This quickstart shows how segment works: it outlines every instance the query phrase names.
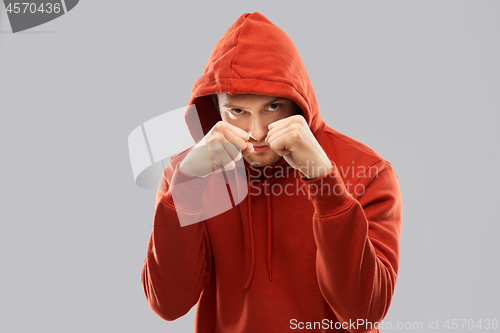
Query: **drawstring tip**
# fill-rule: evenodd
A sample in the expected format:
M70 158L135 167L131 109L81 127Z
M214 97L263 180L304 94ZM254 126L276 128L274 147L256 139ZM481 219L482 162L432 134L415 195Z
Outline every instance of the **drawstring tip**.
M269 276L270 281L272 281L272 273L273 272L269 271L268 270Z

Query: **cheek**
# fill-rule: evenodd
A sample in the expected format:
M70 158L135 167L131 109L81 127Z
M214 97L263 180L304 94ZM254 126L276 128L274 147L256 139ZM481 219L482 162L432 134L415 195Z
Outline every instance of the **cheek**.
M240 128L245 130L245 126L246 122L245 120L240 118L241 119L236 118L236 119L232 117L226 113L222 113L221 116L221 118L223 121Z
M226 112L221 112L220 115L221 115L221 119L226 122L229 122L229 118Z
M272 116L271 119L272 121L269 122L269 124L296 114L294 109L290 107L286 107L288 108L285 108L279 113Z
M222 113L221 114L221 119L225 122L227 122L233 125L235 125L235 119L232 118L228 113L224 112Z
M301 113L300 112L300 108L295 103L290 105L287 108L287 113L286 117L287 117Z

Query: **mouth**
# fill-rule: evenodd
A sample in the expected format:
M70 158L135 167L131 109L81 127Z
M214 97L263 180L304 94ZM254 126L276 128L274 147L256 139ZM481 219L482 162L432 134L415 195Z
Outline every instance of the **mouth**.
M267 150L271 148L270 147L266 145L253 145L255 153L256 152L262 152Z

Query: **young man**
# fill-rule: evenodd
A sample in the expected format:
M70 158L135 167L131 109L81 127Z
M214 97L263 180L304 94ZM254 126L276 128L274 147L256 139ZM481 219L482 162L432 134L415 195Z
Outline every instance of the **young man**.
M397 177L390 164L370 148L328 127L321 119L315 95L299 54L289 37L260 13L243 14L226 32L214 48L203 74L194 85L190 101L197 108L186 110L185 120L198 145L172 158L164 173L164 185L158 190L153 228L142 273L142 280L146 297L153 311L166 320L174 320L184 315L197 303L196 332L284 332L305 327L317 332L336 330L355 332L376 332L390 305L397 277L402 206ZM203 215L222 198L220 167L229 191L244 187L246 196L216 214ZM238 181L238 161L243 163L245 182ZM203 133L194 130L193 119L199 120ZM183 227L181 219L194 221Z

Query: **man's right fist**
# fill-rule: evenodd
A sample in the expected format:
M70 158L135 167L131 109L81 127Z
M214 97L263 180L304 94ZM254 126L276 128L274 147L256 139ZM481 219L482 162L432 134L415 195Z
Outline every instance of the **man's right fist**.
M248 155L254 151L252 144L248 142L249 138L249 134L243 130L235 126L223 121L218 121L198 144L188 153L179 166L179 170L188 175L193 177L202 178L206 177L213 172L223 169L230 170L235 167L235 162Z

